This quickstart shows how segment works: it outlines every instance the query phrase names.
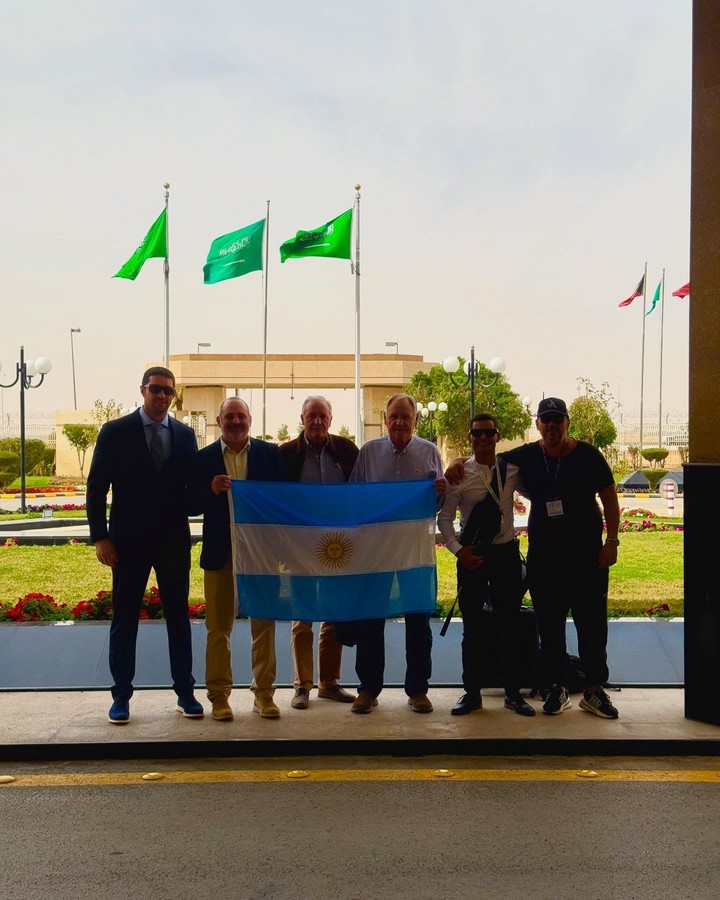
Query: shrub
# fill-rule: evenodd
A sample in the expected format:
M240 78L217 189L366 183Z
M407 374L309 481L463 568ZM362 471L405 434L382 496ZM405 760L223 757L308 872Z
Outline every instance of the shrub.
M87 620L106 620L112 618L113 606L113 590L100 590L94 598L87 600L79 601L70 612L71 616L78 621ZM139 614L139 619L162 619L163 615L161 600L158 588L154 586L144 593Z
M653 466L657 463L659 464L665 460L669 454L669 450L665 448L646 448L641 451L641 456Z
M0 450L0 486L9 485L17 478L20 470L20 456L16 453L9 450Z
M25 445L26 474L45 474L39 470L43 467L49 451L54 464L54 451L50 448L40 439L31 438L26 440ZM19 466L20 446L21 443L20 438L7 437L0 440L0 452L6 451L17 454Z
M657 490L660 481L668 474L668 470L664 469L650 469L644 471L645 476L647 477L650 485L650 489L653 491Z
M13 606L0 610L0 620L15 622L42 621L64 620L69 617L65 604L58 605L52 596L39 593L29 593L23 597L19 598Z

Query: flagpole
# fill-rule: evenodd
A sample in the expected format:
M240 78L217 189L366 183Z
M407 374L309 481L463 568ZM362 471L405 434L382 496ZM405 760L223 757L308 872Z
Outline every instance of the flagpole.
M643 299L642 328L641 357L640 405L639 443L641 455L643 448L643 427L644 405L644 376L645 354L645 346L646 324L645 326L646 310L647 276L647 261L645 265L643 283L643 291L642 295ZM642 468L642 461L640 465Z
M355 442L360 448L363 443L363 428L361 404L360 365L360 216L361 184L355 184L356 196L355 195L356 239L355 262L354 268L355 278L355 373L356 429Z
M268 306L268 268L270 201L266 200L266 207L265 238L265 261L263 275L264 288L263 307L263 371L262 394L262 440L265 440L267 432L266 425L267 366L267 338Z
M663 267L661 282L661 297L660 301L661 305L660 345L659 372L659 431L658 446L662 449L662 405L663 383L663 354L664 332L664 299L665 277L665 270Z
M169 280L169 190L170 184L166 181L164 184L165 193L166 227L166 250L164 262L164 279L165 299L164 322L165 326L164 343L164 364L166 368L169 366L170 325L169 321L170 311Z

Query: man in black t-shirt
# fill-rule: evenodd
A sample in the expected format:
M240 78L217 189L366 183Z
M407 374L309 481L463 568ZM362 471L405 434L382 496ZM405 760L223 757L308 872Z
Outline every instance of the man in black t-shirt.
M531 500L529 523L528 581L539 628L544 673L552 687L544 705L544 713L558 715L571 706L565 682L566 655L565 622L570 611L576 627L581 664L586 676L586 687L579 707L603 718L617 719L618 713L602 687L608 677L607 658L607 599L609 567L616 563L618 548L619 506L612 472L601 453L591 445L568 436L569 418L565 402L557 398L545 398L539 404L536 422L542 440L524 445L504 454L506 460L519 468L523 494ZM595 495L601 499L608 534L603 544L603 519Z

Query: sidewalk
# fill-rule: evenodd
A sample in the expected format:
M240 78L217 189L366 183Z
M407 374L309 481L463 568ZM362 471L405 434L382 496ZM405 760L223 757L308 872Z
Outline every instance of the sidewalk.
M573 707L561 716L543 716L539 699L530 701L539 713L530 719L504 709L502 691L484 690L484 708L465 717L452 717L449 711L459 695L456 688L431 689L435 711L427 716L411 712L404 691L396 688L383 691L378 706L369 716L352 714L349 705L318 699L314 691L308 711L291 709L292 689L279 689L274 696L282 714L278 720L267 720L252 712L252 695L248 689L233 691L234 722L216 722L210 718L208 702L204 719L184 719L176 710L172 690L137 691L131 703L131 721L120 727L106 722L111 697L106 691L0 693L0 720L3 725L0 761L129 758L142 759L329 755L631 755L720 755L720 728L684 719L682 689L626 689L611 696L621 714L617 721L600 719L578 709L579 694L573 697Z

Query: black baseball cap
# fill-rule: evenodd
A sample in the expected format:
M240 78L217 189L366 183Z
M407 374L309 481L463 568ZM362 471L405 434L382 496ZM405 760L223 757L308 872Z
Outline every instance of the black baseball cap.
M538 406L537 417L541 417L545 414L551 414L549 413L559 414L569 419L566 403L562 399L551 397L541 400Z

